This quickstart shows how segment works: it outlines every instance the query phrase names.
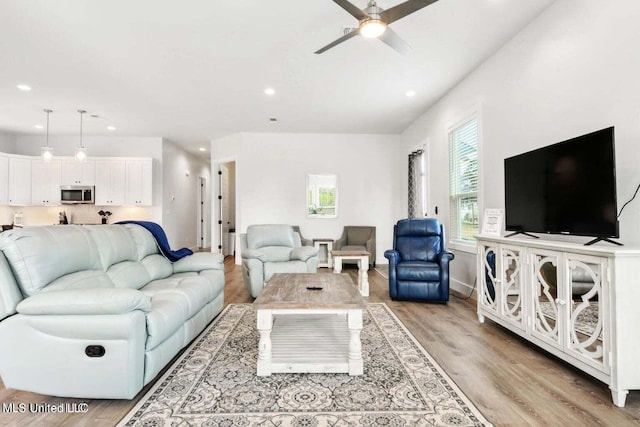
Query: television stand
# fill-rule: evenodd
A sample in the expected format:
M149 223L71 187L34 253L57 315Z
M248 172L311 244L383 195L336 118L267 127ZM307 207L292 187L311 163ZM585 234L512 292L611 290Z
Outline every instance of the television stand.
M615 246L585 246L581 244L539 239L506 239L499 237L477 236L477 306L478 318L481 323L488 318L535 345L608 385L615 405L623 408L629 390L640 390L638 330L640 314L636 304L640 299L640 288L637 283L640 272L640 248L622 248ZM570 380L566 388L573 386Z
M623 246L623 244L619 242L614 241L607 238L596 238L584 244L584 246L589 246L594 244L600 241L608 242L609 243L620 246Z
M504 236L506 238L521 234L524 235L534 238L538 239L540 237L523 231L518 231Z

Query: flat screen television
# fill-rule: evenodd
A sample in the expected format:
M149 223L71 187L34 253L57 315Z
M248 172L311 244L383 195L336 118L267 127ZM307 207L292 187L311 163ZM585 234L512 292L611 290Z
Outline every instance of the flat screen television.
M617 211L614 140L614 128L611 127L508 158L504 159L505 181L505 214L506 230L518 233L540 233L565 234L597 237L591 243L601 240L606 240L615 243L606 238L619 238Z

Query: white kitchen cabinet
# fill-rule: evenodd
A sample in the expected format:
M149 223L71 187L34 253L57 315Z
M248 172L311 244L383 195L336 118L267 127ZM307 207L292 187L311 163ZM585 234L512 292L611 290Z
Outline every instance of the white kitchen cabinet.
M62 172L61 185L73 185L94 186L96 178L96 162L93 160L87 160L83 162L79 162L74 159L66 159L62 161Z
M96 160L95 165L95 204L101 206L120 206L125 204L125 184L126 176L125 159L112 160Z
M635 304L640 301L640 287L637 282L640 275L640 250L599 246L587 246L562 242L479 236L478 241L478 292L477 309L480 322L488 318L609 385L615 406L623 406L629 389L640 389L640 371L637 367L640 354L637 337L637 327L640 323L640 313Z
M147 159L126 159L126 178L125 205L142 206L152 206L152 158Z
M26 156L9 156L8 163L9 176L8 179L8 204L15 206L27 206L31 204L31 158Z
M9 170L9 162L8 157L4 153L0 153L0 205L8 205L8 192Z
M53 159L47 162L40 159L37 160L33 159L31 165L31 205L37 205L54 206L60 204L60 198L61 176L62 172L60 160Z

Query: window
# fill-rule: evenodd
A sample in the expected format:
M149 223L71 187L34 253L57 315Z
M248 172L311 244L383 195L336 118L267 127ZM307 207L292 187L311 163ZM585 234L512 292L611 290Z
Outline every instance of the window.
M478 234L478 121L475 117L450 130L449 136L450 212L450 233L453 240L468 242L475 242L474 236Z
M337 217L337 177L334 175L307 175L307 216L311 218L333 218Z

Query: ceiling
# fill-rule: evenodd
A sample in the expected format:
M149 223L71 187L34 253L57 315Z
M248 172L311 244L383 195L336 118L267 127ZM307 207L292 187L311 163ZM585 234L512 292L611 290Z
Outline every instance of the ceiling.
M183 2L164 0L55 0L0 0L0 130L18 134L44 134L33 125L46 123L45 108L51 108L50 135L77 135L79 131L79 109L85 109L83 135L142 136L166 137L192 152L209 145L210 140L236 132L281 132L397 134L552 3L554 0L442 0L390 25L413 49L404 57L380 41L356 37L318 56L312 53L340 36L343 26L355 26L358 22L331 0L226 0L194 0ZM402 0L378 0L378 5L386 9ZM27 83L33 90L24 93L15 86ZM357 6L364 9L367 0L351 0ZM264 95L265 87L276 89L273 96ZM404 95L410 90L416 91L412 98Z

